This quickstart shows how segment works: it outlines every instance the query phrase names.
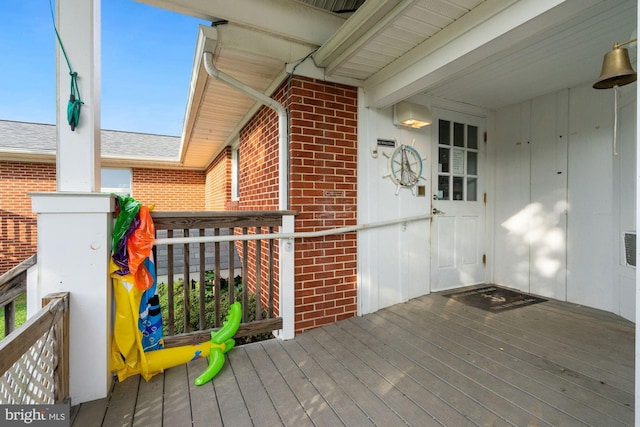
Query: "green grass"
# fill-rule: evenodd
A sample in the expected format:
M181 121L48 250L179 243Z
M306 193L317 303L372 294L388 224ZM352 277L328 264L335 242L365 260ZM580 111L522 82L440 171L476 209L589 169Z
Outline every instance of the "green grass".
M27 314L26 305L26 293L18 297L15 301L15 330L26 321ZM0 339L5 337L4 308L0 309Z

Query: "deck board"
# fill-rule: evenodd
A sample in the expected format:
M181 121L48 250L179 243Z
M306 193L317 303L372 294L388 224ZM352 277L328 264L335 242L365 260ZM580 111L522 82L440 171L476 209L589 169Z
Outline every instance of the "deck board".
M239 347L227 354L227 362L213 382L197 387L192 382L207 366L205 358L171 369L147 382L136 376L116 384L110 397L72 407L72 426L154 425L235 426L324 426L409 425L414 426L601 425L614 426L633 425L635 328L632 323L606 312L553 300L501 313L491 313L464 305L438 293L390 307L366 316L349 319L304 333L289 341L272 340Z
M251 417L235 377L231 360L231 364L227 363L217 375L213 384L218 402L218 406L222 420L223 425L237 425L239 426L252 425ZM233 355L229 352L228 356Z
M102 414L100 418L104 417L102 426L121 426L132 425L133 421L133 416L137 399L140 381L140 376L135 376L127 379L121 383L116 383L114 386L108 402L106 413ZM83 424L75 423L73 424L80 426Z
M479 420L481 424L502 425L509 425L480 402L472 397L474 384L467 382L463 383L464 392L453 386L451 378L443 378L440 374L447 377L448 372L443 369L440 373L438 367L427 367L424 358L416 360L410 358L405 352L405 343L400 340L394 341L394 331L382 330L371 324L370 329L360 322L340 322L339 327L350 334L351 340L356 343L353 347L366 357L369 363L386 376L393 384L397 388L421 406L435 422L445 425L464 425L469 423L469 419ZM479 395L485 394L481 387L476 387ZM363 346L358 345L359 340ZM508 408L513 412L514 408ZM367 341L372 344L367 345Z
M631 324L631 333L619 336L612 335L612 339L605 337L595 345L591 349L577 338L557 336L559 329L576 327L564 317L556 317L558 322L554 328L540 328L535 323L524 328L520 326L523 316L536 316L536 310L540 310L539 304L499 314L487 313L480 310L458 304L448 304L445 308L437 303L438 299L434 298L435 303L430 306L430 310L436 310L442 318L498 338L507 344L512 343L519 348L562 366L570 372L588 372L602 381L623 389L634 390L634 378L628 376L623 368L633 368L633 359L629 360L628 356L634 347L633 334L634 329ZM602 346L619 353L621 363L612 363L594 352ZM582 322L580 327L588 330L594 327L595 320ZM420 311L414 302L408 302L409 310ZM522 311L516 316L512 313Z
M244 349L255 367L258 377L271 397L271 400L283 424L287 426L313 426L313 423L306 412L302 408L300 402L282 375L277 369L270 356L271 351L281 352L283 351L280 343L274 340L257 345L244 346Z
M168 369L164 373L164 404L162 407L162 424L169 426L191 426L191 416L192 418L188 377L186 364ZM161 408L158 408L159 413Z
M280 343L278 343L284 351L279 351L275 348L269 352L270 356L276 367L281 373L289 386L300 402L300 408L304 410L314 425L327 425L338 426L343 424L342 422L326 400L322 398L315 384L307 377L302 369L304 363L304 359L310 359L312 356L302 349L298 340L294 340ZM296 361L292 355L300 354L301 350L305 355ZM321 377L327 373L320 373Z
M196 386L193 381L207 368L207 358L200 358L187 364L187 371L189 379L189 392L191 401L192 413L194 427L214 427L223 425L218 405L217 397L212 382L209 382L201 386Z
M233 369L239 388L252 420L265 425L276 425L283 424L271 400L268 392L261 381L245 349L240 347L234 353L234 358L230 361L230 365Z
M569 395L575 395L574 399L591 402L590 406L602 407L612 415L618 414L620 410L628 410L628 403L633 403L633 394L611 386L597 379L572 371L561 365L553 363L541 356L527 351L517 347L518 341L505 341L496 336L473 328L466 319L462 326L454 321L439 325L443 330L450 334L457 334L465 339L467 346L487 354L494 360L498 360L506 366L512 366L514 358L520 362L515 367L535 380ZM632 350L630 348L618 355L626 354L627 359ZM630 337L624 337L624 342L634 340ZM622 342L620 337L613 342ZM586 319L581 319L582 323Z
M163 409L164 383L164 377L160 376L155 376L149 381L140 381L133 419L133 427L137 426L141 427L153 425L161 425L163 418L162 407Z
M352 420L353 423L360 423L364 425L370 422L366 415L353 401L344 391L327 373L317 361L312 357L299 345L288 345L288 353L304 374L309 380L313 379L314 385L318 391L319 395L324 399L342 423L346 423L346 420Z
M321 365L328 376L348 395L352 402L356 403L372 422L382 426L400 425L405 422L392 408L388 406L375 390L370 388L364 375L360 378L352 371L358 367L349 363L344 364L331 353L331 349L320 344L315 338L321 330L317 332L303 334L297 341L317 363ZM334 342L333 346L337 347L341 345Z
M423 318L419 319L404 319L406 325L416 325L420 331L419 336L442 349L446 350L458 360L479 367L483 372L491 376L491 381L499 381L505 384L501 386L496 382L495 388L504 389L503 397L511 395L516 403L523 407L522 401L515 400L523 394L528 395L527 400L530 412L538 415L555 425L565 422L572 422L571 418L584 422L591 421L599 425L616 425L615 420L595 410L589 405L580 402L567 396L566 391L557 390L546 381L541 381L535 370L527 370L524 364L514 365L513 361L500 357L506 343L501 346L486 346L482 350L478 347L484 345L482 341L468 341L464 335L458 334L456 330L449 329L446 324L441 324L437 331L425 330L429 322ZM393 312L399 316L408 315L406 310L401 312Z

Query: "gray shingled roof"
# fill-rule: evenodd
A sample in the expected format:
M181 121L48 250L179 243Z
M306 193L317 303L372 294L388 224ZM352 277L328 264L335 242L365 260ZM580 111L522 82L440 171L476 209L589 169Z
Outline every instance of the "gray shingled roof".
M108 130L101 130L101 155L107 157L114 156L135 159L157 159L178 161L181 137ZM27 153L51 154L55 156L56 148L56 125L0 120L0 153L9 151L14 153L23 151Z

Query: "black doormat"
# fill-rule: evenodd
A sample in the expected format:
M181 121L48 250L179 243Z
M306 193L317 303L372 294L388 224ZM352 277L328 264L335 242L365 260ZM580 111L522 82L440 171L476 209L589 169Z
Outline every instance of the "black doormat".
M530 305L547 301L546 299L532 296L513 290L503 288L496 286L489 286L485 287L442 295L451 298L466 305L492 312L502 312Z

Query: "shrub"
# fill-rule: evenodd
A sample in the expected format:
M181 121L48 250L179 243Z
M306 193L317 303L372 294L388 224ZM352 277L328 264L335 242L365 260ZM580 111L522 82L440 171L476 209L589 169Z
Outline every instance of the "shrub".
M184 281L180 279L174 283L174 334L179 334L185 332L184 317ZM205 284L205 329L215 328L215 302L212 276L214 272L207 272ZM189 305L191 308L189 322L190 330L199 330L200 283L192 280L191 284ZM166 335L168 328L168 285L161 282L158 286L158 292L162 313L163 327ZM221 279L220 306L220 318L223 322L229 311L229 288L227 279ZM236 338L237 345L274 338L271 333L263 333L251 336ZM248 292L248 312L247 321L255 320L256 301L255 294ZM241 277L237 275L234 279L233 292L236 300L242 302L242 288ZM267 312L262 308L262 318L266 318Z

